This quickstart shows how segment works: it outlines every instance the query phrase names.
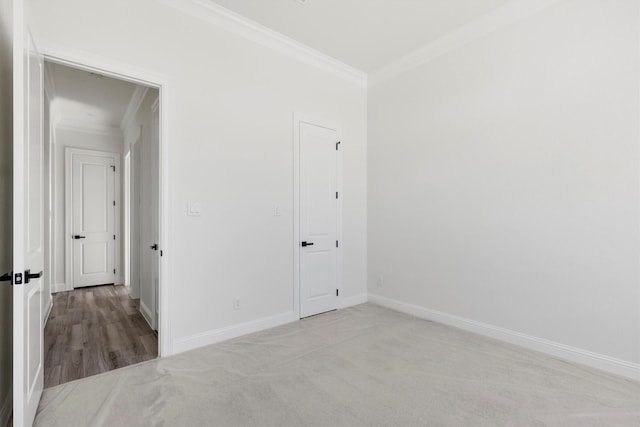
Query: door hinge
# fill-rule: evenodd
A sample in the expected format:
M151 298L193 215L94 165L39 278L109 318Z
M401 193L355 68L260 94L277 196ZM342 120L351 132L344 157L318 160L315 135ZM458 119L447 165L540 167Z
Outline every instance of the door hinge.
M162 258L163 254L163 252L161 249L160 251L160 255Z
M115 199L113 202L113 206L116 206L116 202Z
M336 247L339 247L339 242L340 241L336 240Z
M336 199L340 198L339 197L339 193L337 191L336 193Z
M116 269L113 269L113 273L116 274Z
M114 173L116 170L116 166L115 165L111 165L111 167Z
M14 278L15 276L13 284L16 285L21 285L23 282L23 277L22 273L15 273Z
M336 289L336 296L339 296L339 289Z
M340 143L341 145L341 142L339 141L337 142L336 143L336 149L337 151Z
M113 240L116 240L116 235L113 235Z

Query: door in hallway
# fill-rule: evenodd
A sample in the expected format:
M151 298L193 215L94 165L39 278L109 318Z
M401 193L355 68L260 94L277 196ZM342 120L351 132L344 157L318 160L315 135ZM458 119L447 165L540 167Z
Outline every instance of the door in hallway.
M67 149L67 173L70 173L71 189L70 235L72 252L71 262L73 288L115 283L115 247L116 239L115 222L117 209L115 192L116 184L117 155L110 153L92 152L85 150Z
M299 249L300 316L305 317L332 310L337 308L339 287L338 280L338 152L339 131L335 128L315 121L299 120L296 128L299 144L299 172L300 194L299 218L300 236Z

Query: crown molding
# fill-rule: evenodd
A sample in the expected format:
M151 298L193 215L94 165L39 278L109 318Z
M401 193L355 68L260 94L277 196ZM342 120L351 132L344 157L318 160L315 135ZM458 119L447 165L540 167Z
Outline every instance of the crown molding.
M561 0L513 0L498 8L422 47L405 56L398 59L380 68L369 75L369 87L373 87L427 63L447 53L462 47L474 41L530 16L559 2Z
M121 121L120 126L121 131L125 132L127 128L131 123L140 107L149 88L141 85L137 85L134 90L124 115Z
M56 124L56 130L79 132L97 135L108 136L123 138L123 133L120 128L89 123L82 121L67 119L63 119Z
M367 87L367 74L361 71L284 35L212 2L208 0L155 0L161 3L187 14L206 21L221 28L306 63L333 74L341 78L364 87Z

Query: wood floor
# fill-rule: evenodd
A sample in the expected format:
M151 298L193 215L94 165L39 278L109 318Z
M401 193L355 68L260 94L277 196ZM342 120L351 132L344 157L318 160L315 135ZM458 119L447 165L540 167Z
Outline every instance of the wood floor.
M53 306L45 328L45 360L44 387L48 388L64 383L155 358L157 357L157 335L149 326L139 311L139 300L131 300L124 286L104 285L53 294Z

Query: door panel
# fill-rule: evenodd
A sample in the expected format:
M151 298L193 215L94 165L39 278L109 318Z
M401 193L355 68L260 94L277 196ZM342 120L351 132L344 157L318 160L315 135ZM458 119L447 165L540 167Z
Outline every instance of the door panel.
M306 246L300 246L300 313L302 318L337 308L337 292L338 286L337 273L337 200L336 196L337 186L337 162L336 143L338 139L337 130L313 123L301 122L299 126L300 162L300 241L308 242Z
M43 59L38 53L27 29L23 2L13 2L14 11L13 106L14 117L13 128L13 266L14 276L13 309L13 341L14 359L13 374L14 426L32 425L43 387L43 334L42 321L44 249L44 201L43 162Z
M71 166L71 220L72 258L73 284L74 288L80 287L114 283L115 277L114 269L115 261L115 214L116 210L115 201L115 165L116 161L113 154L102 154L90 155L85 150L81 153L71 150L69 155Z

